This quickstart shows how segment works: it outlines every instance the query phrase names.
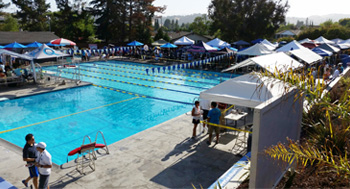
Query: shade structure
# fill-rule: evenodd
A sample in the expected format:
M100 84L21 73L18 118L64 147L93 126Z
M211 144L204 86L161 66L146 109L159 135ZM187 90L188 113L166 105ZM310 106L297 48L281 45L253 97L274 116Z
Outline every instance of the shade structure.
M33 59L46 59L55 58L59 57L70 56L69 54L65 54L59 51L57 51L51 48L45 44L42 45L42 46L28 53L29 56L33 57Z
M0 45L0 49L6 48L5 47Z
M276 52L286 52L299 49L304 48L306 48L300 44L300 43L295 40L294 40L289 43L280 48L277 49Z
M323 44L317 47L320 48L324 49L333 53L336 53L340 51L340 49L326 43Z
M297 69L303 67L303 64L302 64L296 60L287 55L283 52L278 52L280 53L269 54L267 55L250 58L244 61L224 70L221 72L225 72L243 67L254 65L258 65L268 71L274 74L276 70L283 73L289 71L291 68L292 70Z
M247 42L242 40L240 40L233 43L233 44L237 46L246 46L251 44Z
M144 44L135 40L127 44L129 46L143 46Z
M313 41L316 42L318 44L325 44L323 43L330 44L336 44L334 42L327 39L322 36L319 37Z
M233 104L239 106L254 108L262 103L263 103L276 96L282 95L286 90L284 86L287 86L282 81L272 78L264 77L260 78L254 74L246 74L226 81L212 88L207 90L200 93L200 98L202 99L229 104Z
M216 38L208 42L207 43L207 44L213 47L223 48L226 47L230 47L231 45L224 41L218 38Z
M299 41L297 41L301 44L311 42L313 42L311 39L307 38L304 39Z
M340 49L344 50L345 49L349 49L350 48L350 44L348 43L341 43L332 45L333 46Z
M327 56L331 56L333 53L324 49L316 47L312 49L312 51L323 57Z
M345 40L338 38L334 38L336 39L329 40L335 43L336 44L338 44L344 41Z
M167 43L159 47L164 48L177 48L177 46L173 44L169 43Z
M264 40L260 42L262 44L266 46L269 50L273 50L276 49L277 45L273 44L267 40L265 38Z
M76 43L67 39L62 38L58 38L60 39L57 39L50 41L51 44L62 45L75 46L76 44Z
M182 37L174 42L175 45L193 45L195 42L187 37L185 36Z
M4 48L27 48L27 47L19 43L15 42L4 46Z
M53 44L49 43L46 43L46 45L51 47L55 47L66 46L62 44L62 45Z
M264 40L265 39L258 38L260 39L257 39L250 42L253 44L260 43L260 42Z
M297 57L305 62L310 65L319 61L323 59L321 56L307 48L301 48L299 49L298 49L290 51L291 54Z
M258 44L260 43L256 44L243 50L238 52L238 53L236 54L241 55L258 56L261 55L270 54L274 52L275 51L270 50L265 46L262 44Z
M233 47L227 48L229 47L226 47L218 51L212 53L217 54L224 54L233 53L237 52L237 49L235 50L230 49Z
M304 42L300 44L305 47L310 49L314 48L318 46L319 45L314 42L314 41L310 41L308 42Z
M218 49L210 46L204 42L202 41L201 41L197 43L196 44L191 46L191 48L187 51L196 52L213 52L218 51Z
M27 45L25 45L29 48L37 48L41 46L42 44L43 43L39 43L35 41L36 42L31 43Z

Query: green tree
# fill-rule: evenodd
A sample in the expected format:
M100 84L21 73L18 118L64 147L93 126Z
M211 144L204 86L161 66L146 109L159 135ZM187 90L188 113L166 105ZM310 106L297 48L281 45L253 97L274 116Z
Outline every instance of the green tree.
M94 21L92 16L86 7L86 3L81 0L76 0L72 2L65 0L56 0L57 8L58 6L59 11L50 16L53 30L58 35L62 37L67 38L74 41L87 41L90 36L94 36Z
M9 14L5 16L5 19L3 24L1 24L1 31L19 31L19 29L18 20L10 15L11 14Z
M166 19L164 22L164 27L165 27L170 30L171 30L171 23L170 19Z
M196 17L193 22L189 25L189 30L193 31L193 32L201 35L205 35L209 34L209 31L211 23L209 20L208 21L206 15L202 15L201 17Z
M273 1L275 0L212 0L209 6L209 17L212 21L211 31L216 31L220 29L222 33L222 39L226 41L245 40L251 41L250 40L263 37L268 38L272 36L278 28L285 20L285 15L288 9L288 3L281 0Z
M155 19L155 21L154 30L158 30L160 27L158 19Z
M49 27L48 26L48 20L47 16L50 5L48 3L47 5L45 0L12 0L12 4L13 2L17 7L19 9L16 14L16 17L19 19L22 29L30 31L47 31Z
M339 22L340 25L350 28L350 18L343 18L345 19L340 19Z

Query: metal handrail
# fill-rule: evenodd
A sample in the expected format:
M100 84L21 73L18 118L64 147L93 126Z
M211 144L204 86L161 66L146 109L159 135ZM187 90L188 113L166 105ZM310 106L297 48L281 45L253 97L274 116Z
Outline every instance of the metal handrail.
M97 142L97 137L99 132L100 133L104 141L105 146L107 150L107 152L105 153L109 154L109 150L104 136L102 131L99 131L96 133L95 142Z

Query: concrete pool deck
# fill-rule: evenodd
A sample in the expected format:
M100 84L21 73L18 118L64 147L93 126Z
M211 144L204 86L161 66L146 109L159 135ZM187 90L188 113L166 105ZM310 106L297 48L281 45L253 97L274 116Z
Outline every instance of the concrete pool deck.
M182 115L178 117L124 139L108 146L110 151L109 155L105 154L102 149L96 161L96 171L92 172L90 168L84 169L89 174L83 175L76 171L74 161L64 164L60 167L56 166L52 170L50 181L51 188L193 188L192 183L197 189L201 186L207 188L232 166L236 162L242 157L237 153L245 153L245 149L239 145L235 145L237 135L233 132L221 134L220 143L216 145L213 141L209 147L206 143L208 135L201 134L198 140L190 140L192 129L191 117L186 115ZM0 175L6 180L18 188L22 188L25 186L20 182L28 176L28 171L22 159L22 153L21 148L0 140L0 151L2 155L0 159Z

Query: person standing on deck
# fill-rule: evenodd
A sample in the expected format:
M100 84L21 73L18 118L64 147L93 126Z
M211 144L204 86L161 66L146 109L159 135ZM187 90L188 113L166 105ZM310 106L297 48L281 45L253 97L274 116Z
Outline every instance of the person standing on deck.
M190 139L195 139L196 135L196 130L197 126L200 122L201 111L200 108L200 103L199 101L195 101L195 105L192 110L191 112L192 118L193 116L192 123L194 124L192 138Z
M40 176L39 183L39 189L44 189L49 188L48 181L49 183L49 179L51 172L52 165L52 161L51 154L44 148L46 148L46 144L44 142L40 142L36 147L40 154L36 161L37 162L36 165L39 169Z
M26 161L27 163L26 167L27 166L29 170L30 175L26 180L22 180L22 182L27 188L28 186L28 182L29 182L31 178L33 178L33 182L35 189L39 188L38 187L38 177L39 175L37 167L35 165L35 161L37 157L38 152L37 151L34 144L35 144L35 140L33 134L27 134L25 138L26 142L26 144L23 149L23 161Z
M208 122L214 124L219 124L220 122L221 111L217 108L217 103L212 101L211 106L212 109L211 109L208 114ZM214 143L218 144L219 143L219 139L220 127L214 126L209 124L208 126L209 134L209 140L207 142L208 146L209 145L211 144L212 134L213 130L215 130L216 138L216 142Z

